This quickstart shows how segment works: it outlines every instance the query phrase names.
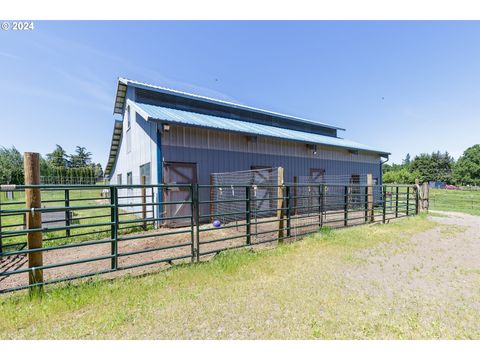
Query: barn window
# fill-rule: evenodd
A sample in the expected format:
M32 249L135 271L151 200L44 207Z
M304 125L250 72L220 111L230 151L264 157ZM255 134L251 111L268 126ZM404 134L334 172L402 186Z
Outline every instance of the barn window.
M126 138L126 149L127 153L130 153L131 151L131 123L130 106L127 106L127 119Z
M127 106L127 130L129 130L131 126L131 119L130 110L130 106Z
M117 174L117 185L122 185L122 174Z
M132 172L128 172L127 175L127 185L132 185L133 181Z
M140 166L140 175L141 177L145 176L145 182L146 184L150 184L151 182L151 171L150 162L147 163Z

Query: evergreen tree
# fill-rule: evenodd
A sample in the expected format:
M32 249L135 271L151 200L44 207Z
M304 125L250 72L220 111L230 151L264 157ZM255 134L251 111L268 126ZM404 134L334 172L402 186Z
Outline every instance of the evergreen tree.
M76 146L75 154L71 155L70 156L71 167L80 168L88 166L91 164L91 156L92 154L86 150L86 147Z
M68 157L66 152L61 146L57 144L55 150L48 154L46 156L49 163L52 167L60 168L61 167L67 167L69 166L69 162Z

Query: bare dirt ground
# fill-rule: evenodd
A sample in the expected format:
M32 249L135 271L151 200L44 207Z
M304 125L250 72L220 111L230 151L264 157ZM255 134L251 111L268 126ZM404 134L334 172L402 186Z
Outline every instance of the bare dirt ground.
M191 235L187 228L163 228L148 232L129 234L123 237L141 237L136 239L126 240L119 240L118 245L118 268L123 270L108 273L101 276L110 278L127 273L137 275L167 268L174 264L184 263L192 261ZM53 281L69 277L80 276L107 271L111 268L111 258L99 259L110 256L112 249L110 242L85 246L54 250L44 252L44 265L50 265L75 262L88 259L98 259L98 260L44 269L44 281ZM245 228L245 221L227 224L225 228L216 229L210 224L200 225L200 259L204 262L221 250L241 247L246 245ZM252 235L250 241L257 248L275 246L278 233L278 220L274 218L262 218L252 222L251 231ZM291 222L291 237L284 242L290 242L299 240L306 234L318 231L319 215L301 214L298 219L293 218ZM26 254L0 257L0 272L14 271L28 268L28 259ZM0 290L28 285L28 272L6 276L0 276ZM335 228L344 226L344 219L343 214L336 212L327 212L323 220L328 226ZM348 225L358 225L364 223L364 213L360 211L351 211L349 215ZM375 221L381 221L381 215L376 215ZM395 214L388 214L389 219ZM186 233L174 234L179 231ZM285 220L284 227L288 226ZM288 235L285 229L284 236ZM48 243L43 244L47 247Z
M480 311L480 217L461 213L445 212L435 212L428 217L440 225L432 229L415 235L407 241L393 243L383 243L378 246L358 252L352 262L351 267L344 270L350 290L359 291L372 299L389 299L393 308L409 302L413 308L416 303L429 304L427 308L418 307L418 312L431 315L432 321L446 308L455 309L467 309L473 313ZM472 325L468 319L462 319L467 327Z
M127 278L113 282L99 282L92 286L72 287L61 296L48 297L33 315L30 302L4 301L4 321L0 323L0 331L4 338L45 338L226 339L480 339L480 261L478 257L480 246L480 217L456 213L431 214L427 221L421 217L393 223L389 226L371 225L330 232L270 251L248 252L222 257L207 265L131 279ZM58 321L45 321L52 318Z

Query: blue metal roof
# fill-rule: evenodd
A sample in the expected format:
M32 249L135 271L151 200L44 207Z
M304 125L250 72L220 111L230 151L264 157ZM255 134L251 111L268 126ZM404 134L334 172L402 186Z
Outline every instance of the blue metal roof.
M390 154L387 151L380 150L352 141L340 138L305 132L249 122L210 115L197 113L148 104L135 102L129 100L145 117L151 120L158 120L164 122L197 127L208 128L251 135L263 136L301 142L312 144L319 144L350 149L374 152L384 155Z
M297 122L334 129L345 131L346 129L329 124L275 112L222 100L185 92L164 87L145 83L134 80L123 78L119 78L117 88L117 92L114 110L114 113L123 114L123 106L125 102L126 92L126 87L130 86L162 93L169 94L186 98L194 99L210 103L228 106L232 108L242 109L258 113L260 113L286 119Z

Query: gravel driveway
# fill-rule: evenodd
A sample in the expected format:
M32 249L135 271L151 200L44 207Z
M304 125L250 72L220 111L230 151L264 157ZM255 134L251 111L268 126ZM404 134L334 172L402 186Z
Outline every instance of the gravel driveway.
M452 329L444 329L438 333L456 334L462 337L476 336L479 332L477 322L472 320L478 317L480 310L480 217L461 213L445 212L435 212L428 217L440 225L432 229L415 235L407 241L399 241L395 243L383 243L377 246L357 253L352 265L346 271L347 289L362 293L372 301L377 303L379 309L388 307L392 312L404 313L405 309L413 310L423 321L438 322L447 327L450 322ZM454 328L463 325L462 332Z

